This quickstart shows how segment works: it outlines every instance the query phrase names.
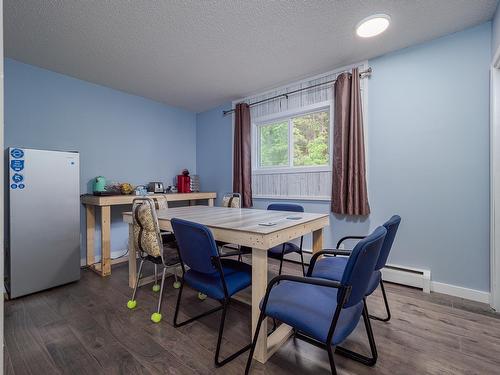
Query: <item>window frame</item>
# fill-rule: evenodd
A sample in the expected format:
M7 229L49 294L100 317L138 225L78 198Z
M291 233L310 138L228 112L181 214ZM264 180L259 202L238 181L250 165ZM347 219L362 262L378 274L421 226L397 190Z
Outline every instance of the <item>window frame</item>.
M321 102L291 110L281 112L267 116L263 116L252 120L252 174L258 174L287 173L318 172L331 171L332 166L333 148L333 117L334 115L331 100ZM329 156L329 161L327 165L315 166L293 166L294 149L293 134L293 126L291 122L293 118L318 112L322 112L326 110L329 114L328 150ZM260 166L260 129L264 126L281 121L288 121L288 166L276 166L264 167Z

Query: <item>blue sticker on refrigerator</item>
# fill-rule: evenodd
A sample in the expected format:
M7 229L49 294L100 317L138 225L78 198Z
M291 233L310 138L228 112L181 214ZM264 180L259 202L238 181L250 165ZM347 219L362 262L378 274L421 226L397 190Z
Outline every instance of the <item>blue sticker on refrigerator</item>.
M19 172L23 170L24 168L24 160L15 159L10 161L10 165L11 169L15 171L15 172Z
M15 173L12 177L12 181L15 183L19 183L23 181L24 179L23 175L18 173Z
M24 152L23 150L18 148L15 148L11 150L11 156L16 159L19 159L23 157L24 156Z

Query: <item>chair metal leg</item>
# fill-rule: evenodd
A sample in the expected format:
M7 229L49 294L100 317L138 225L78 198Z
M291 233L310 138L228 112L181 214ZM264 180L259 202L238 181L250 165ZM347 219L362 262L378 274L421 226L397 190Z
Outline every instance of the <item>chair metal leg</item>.
M173 285L174 289L179 289L181 285L181 283L179 282L177 273L178 269L177 267L174 267L174 281Z
M241 354L251 348L251 343L245 346L236 352L232 354L225 359L221 361L219 358L220 350L222 341L225 322L227 311L229 307L229 301L223 301L223 309L221 317L219 328L218 338L215 356L214 360L216 367L221 367L223 366Z
M245 375L248 375L251 365L257 341L261 326L262 323L265 318L265 315L263 311L261 311L254 336L251 346L245 370Z
M159 323L162 319L161 310L161 306L163 294L165 280L166 274L166 269L164 266L163 270L160 290L158 303L157 307L157 311L151 315L151 320L155 323Z
M181 282L181 287L180 287L175 311L174 316L174 327L178 328L185 325L190 323L198 319L206 316L222 309L223 310L219 327L218 339L217 343L216 352L214 358L214 362L217 367L220 367L226 364L250 348L251 344L248 345L242 348L225 359L221 361L219 360L219 356L223 335L225 320L226 315L229 303L229 300L223 301L221 306L210 310L187 320L183 322L179 323L177 321L181 298L184 285L184 282Z
M153 292L157 292L161 289L160 288L158 284L158 266L155 262L154 267L154 284L152 288Z
M331 345L328 345L326 348L328 355L331 371L332 375L337 375L336 367L333 354L333 350Z
M164 288L164 286L166 275L166 268L163 268L161 284L159 298L157 308L157 312L160 313L161 309L162 300Z
M304 278L306 275L306 274L304 262L303 252L302 249L300 250L301 262L303 274Z
M136 283L133 291L132 300L135 300L135 298L137 291L139 282L142 275L142 270L144 262L144 260L141 260L138 272L137 274Z
M372 315L369 315L370 318L376 320L380 321L387 322L391 319L391 314L385 289L382 279L380 281L380 285L386 310L387 315L386 318L383 318Z
M376 364L378 356L376 345L370 321L367 307L366 306L366 300L364 300L363 317L364 322L369 342L372 357L371 358L341 347L337 346L335 352L343 356L354 360L368 366L373 366Z
M130 309L134 309L137 305L137 303L135 299L138 287L139 282L142 274L142 270L144 262L144 261L142 258L140 264L139 269L137 275L135 284L131 300L130 299L127 303L127 307Z
M182 293L184 286L184 282L182 281L180 287L176 305L176 307L174 315L174 327L178 328L179 327L183 326L192 322L198 319L211 314L224 308L223 307L223 306L218 307L198 315L183 322L178 323L177 321L180 304Z
M283 244L281 256L280 260L279 275L281 275L282 271L282 269L284 258L285 244Z

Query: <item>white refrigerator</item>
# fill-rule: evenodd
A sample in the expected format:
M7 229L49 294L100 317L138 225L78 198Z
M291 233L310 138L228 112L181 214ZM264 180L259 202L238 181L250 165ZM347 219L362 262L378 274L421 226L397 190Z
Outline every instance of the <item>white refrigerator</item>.
M8 217L6 230L5 273L5 285L10 297L15 298L78 280L80 276L80 218L79 187L79 153L18 148L8 148L8 157L7 212Z

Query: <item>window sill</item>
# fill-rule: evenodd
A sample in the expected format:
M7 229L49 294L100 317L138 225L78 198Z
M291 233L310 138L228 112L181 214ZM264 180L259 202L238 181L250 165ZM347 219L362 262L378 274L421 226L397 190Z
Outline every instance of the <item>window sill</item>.
M331 201L331 197L321 196L294 196L272 195L252 195L253 200L254 199L275 200L289 200L310 201L316 201L329 202Z

